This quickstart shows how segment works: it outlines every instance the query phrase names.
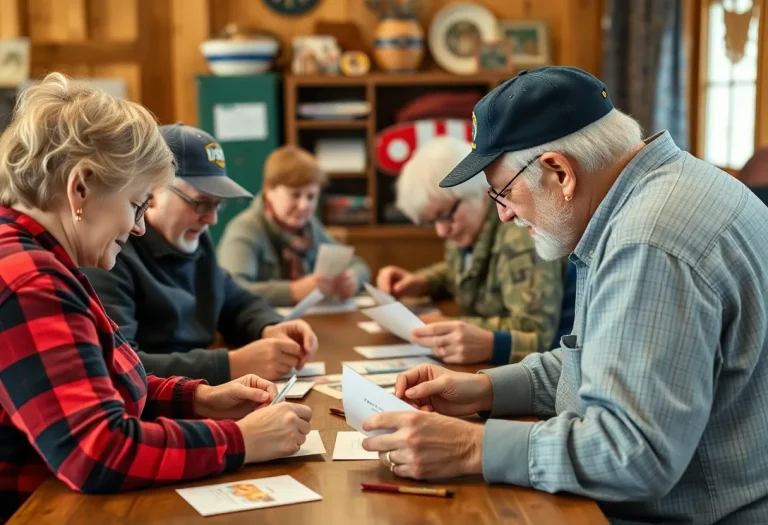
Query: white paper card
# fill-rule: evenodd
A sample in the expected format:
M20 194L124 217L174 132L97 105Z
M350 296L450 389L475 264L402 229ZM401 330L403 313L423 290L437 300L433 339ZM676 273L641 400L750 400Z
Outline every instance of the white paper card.
M312 430L307 436L305 443L301 447L299 451L287 457L298 457L322 454L327 453L318 430Z
M322 497L288 475L273 477L245 480L228 483L181 489L176 489L177 493L198 512L203 516L209 516L219 514L322 500Z
M336 399L342 399L342 374L334 374L318 378L314 388L317 391L327 395ZM394 393L394 386L397 379L398 373L373 374L365 377L385 389L387 392Z
M342 399L342 391L341 374L335 374L331 375L328 375L318 379L315 385L314 390L322 393L336 399Z
M326 243L320 245L314 270L316 274L332 277L336 277L345 271L349 266L352 261L354 253L354 247L343 245Z
M342 372L342 401L346 417L347 424L369 437L393 432L390 428L367 432L363 430L362 423L368 416L381 412L406 411L417 411L414 407L388 392L350 368L345 366Z
M325 375L326 371L325 362L310 362L305 364L301 371L293 369L281 377L280 379L288 379L294 375L298 377L310 377L314 376Z
M315 305L303 312L302 317L308 317L318 315L331 315L356 311L357 307L355 301L351 300L340 301L338 300L330 300L327 299ZM291 314L293 308L287 307L279 307L274 310L281 316L285 317Z
M359 327L366 332L372 334L381 333L385 332L384 331L383 327L374 321L362 321L357 323L358 327Z
M439 364L438 362L426 356L415 357L396 359L374 360L350 361L342 362L342 365L350 367L355 371L361 374L373 374L396 373L403 372L419 365L427 363L432 364Z
M358 346L354 347L355 352L369 359L383 359L399 357L428 356L432 354L431 349L419 345L411 344L396 344L394 345L364 346Z
M397 302L395 298L389 294L375 287L368 283L364 283L364 287L374 300L377 305L382 305L391 304Z
M367 451L362 448L362 441L367 437L356 431L341 431L337 433L332 460L379 460L378 452L374 451Z
M297 304L293 308L285 317L286 321L298 319L311 308L321 302L322 302L325 297L321 291L316 288Z
M285 395L285 399L302 399L313 387L316 381L308 380L300 380L295 383ZM284 381L274 383L279 393L287 383Z
M411 337L411 333L413 329L424 325L424 322L400 302L393 303L361 310L361 312L384 327L391 332L402 339L409 341Z
M267 105L262 102L250 103L214 104L214 134L219 142L232 142L239 141L264 140L268 137L267 114Z
M369 296L358 296L352 299L358 308L364 308L376 306L376 303L373 297Z

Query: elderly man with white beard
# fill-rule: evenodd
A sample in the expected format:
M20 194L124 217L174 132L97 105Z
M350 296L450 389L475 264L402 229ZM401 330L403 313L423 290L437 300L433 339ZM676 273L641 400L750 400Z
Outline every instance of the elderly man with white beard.
M366 439L364 448L375 451L396 476L431 479L482 473L486 480L557 492L569 492L596 499L613 523L768 524L768 209L748 188L726 173L680 150L666 131L645 139L637 122L614 108L604 84L584 71L566 67L547 67L522 73L493 90L475 106L473 151L439 184L449 188L484 172L501 219L527 225L541 257L555 259L568 254L577 269L576 317L572 334L562 338L560 350L530 355L519 363L468 375L425 364L399 376L395 393L422 410L374 414L363 423L366 430L391 429L389 433ZM489 419L484 426L454 417L477 413ZM500 419L523 415L539 416L536 422Z

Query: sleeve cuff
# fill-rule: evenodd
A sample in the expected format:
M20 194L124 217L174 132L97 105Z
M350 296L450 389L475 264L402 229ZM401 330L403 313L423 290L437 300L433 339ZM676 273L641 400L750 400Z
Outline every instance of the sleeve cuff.
M226 436L227 450L226 448L225 472L233 471L238 469L243 466L245 460L244 439L241 430L234 421L228 420L221 420L214 422L219 426Z
M186 378L182 378L175 386L173 395L174 401L174 417L180 419L195 419L199 418L194 409L195 392L198 386L209 384L204 380L193 380Z
M269 327L286 321L286 319L275 312L274 313L274 317L268 321L264 322L258 331L258 336L253 340L263 338L264 336L263 334L265 329Z
M511 332L505 331L493 331L493 349L491 363L497 365L508 364L510 359L512 343L512 336Z
M493 406L491 411L488 415L480 414L485 417L503 417L527 415L532 414L531 383L526 368L520 364L502 366L494 369L483 370L479 372L488 375L491 380L493 395Z
M427 293L432 299L443 297L447 293L444 280L440 274L438 273L430 266L430 267L414 272L416 275L420 275L426 278L427 284Z
M529 464L529 444L530 434L535 422L508 421L502 420L489 420L485 426L483 440L482 467L484 479L489 483L500 483L511 484L524 487L530 487Z
M273 292L269 298L273 306L283 307L288 306L295 306L291 296L290 285L290 280L281 280L279 281L275 281L272 285Z

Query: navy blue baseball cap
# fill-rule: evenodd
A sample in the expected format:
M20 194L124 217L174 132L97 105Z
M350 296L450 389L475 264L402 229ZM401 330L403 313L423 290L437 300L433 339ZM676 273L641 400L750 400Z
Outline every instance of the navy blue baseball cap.
M506 81L486 95L475 106L472 114L473 126L472 151L438 185L444 188L456 186L472 178L505 153L531 148L564 137L581 129L607 115L614 108L606 87L601 81L585 71L572 67L548 66L529 71L520 71L518 75Z
M242 197L253 197L252 194L227 176L224 153L220 145L213 136L199 129L179 123L161 126L160 131L175 157L177 164L176 176L188 183L201 192L211 196L223 199Z

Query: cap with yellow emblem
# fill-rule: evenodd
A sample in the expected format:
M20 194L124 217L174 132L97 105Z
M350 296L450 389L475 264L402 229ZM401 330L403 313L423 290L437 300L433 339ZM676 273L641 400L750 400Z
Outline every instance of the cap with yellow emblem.
M161 133L173 153L177 163L176 175L203 193L222 199L242 197L252 197L252 194L227 176L225 160L223 150L215 138L203 130L179 123L169 125L160 126Z
M607 115L614 108L605 86L601 81L585 71L572 67L548 66L529 71L522 71L515 77L506 81L486 95L475 105L472 117L473 128L472 151L438 184L444 188L456 186L474 177L504 153L526 149L559 139L577 131Z

